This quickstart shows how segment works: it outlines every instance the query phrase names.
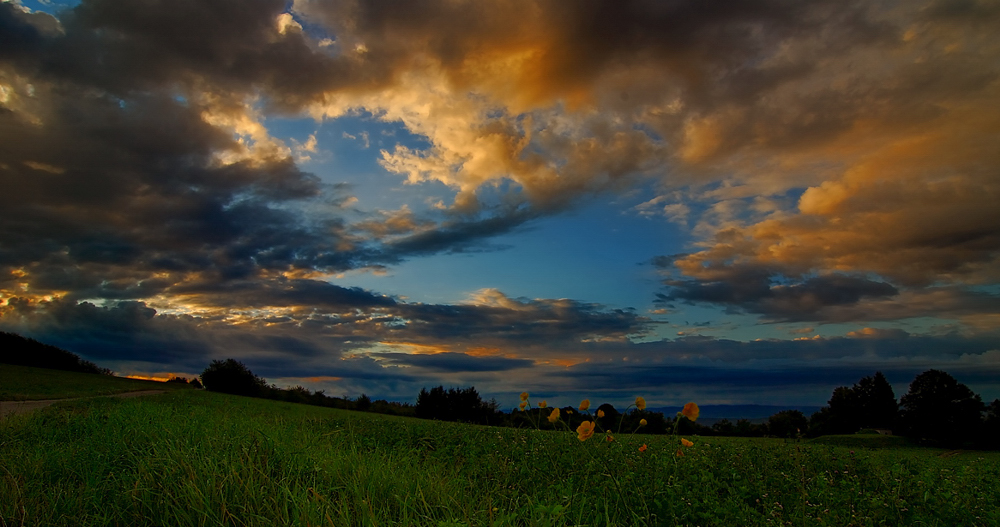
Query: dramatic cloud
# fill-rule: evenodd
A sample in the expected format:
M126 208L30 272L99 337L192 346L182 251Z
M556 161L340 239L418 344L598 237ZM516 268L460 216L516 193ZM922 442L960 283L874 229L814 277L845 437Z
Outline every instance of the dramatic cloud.
M1000 11L991 1L697 1L379 0L86 0L56 15L32 11L13 1L0 4L0 309L0 324L120 367L198 371L211 359L237 355L273 379L324 378L327 387L400 395L427 382L477 382L498 394L508 389L511 371L536 388L577 390L618 381L620 390L714 383L731 387L731 400L750 386L793 386L790 380L847 383L874 364L901 377L926 364L993 372L1000 319L1000 125ZM632 268L654 256L655 272L634 288L649 292L644 304L587 301L596 284L614 281L597 270L571 294L513 293L484 274L459 300L427 301L430 286L413 281L408 288L348 287L349 280L370 271L386 274L424 258L466 258L503 252L536 227L599 201L666 234L662 245L635 250L634 232L616 232L615 245L594 246L565 258L620 258ZM762 321L738 338L663 338L667 322L689 309L704 331ZM559 249L554 240L529 265L550 265ZM774 340L778 331L810 340Z

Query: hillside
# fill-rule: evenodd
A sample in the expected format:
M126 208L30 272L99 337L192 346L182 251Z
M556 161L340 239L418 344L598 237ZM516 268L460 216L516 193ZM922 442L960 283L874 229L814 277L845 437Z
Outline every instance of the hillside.
M923 448L867 448L856 442L844 445L765 439L687 436L690 446L682 446L678 437L613 433L611 442L601 430L583 441L571 429L557 432L477 426L347 411L186 389L148 398L121 400L102 398L64 402L36 413L0 421L0 517L9 525L412 525L419 526L608 525L1000 525L1000 499L995 482L1000 476L1000 454L979 452L940 456L943 451Z
M69 398L108 395L133 391L157 389L164 390L191 389L190 385L179 383L169 383L123 378L106 375L101 375L5 364L0 364L0 401L37 400Z
M37 367L85 373L112 375L111 371L105 368L101 368L89 361L84 360L70 352L14 333L0 332L0 363L5 364Z

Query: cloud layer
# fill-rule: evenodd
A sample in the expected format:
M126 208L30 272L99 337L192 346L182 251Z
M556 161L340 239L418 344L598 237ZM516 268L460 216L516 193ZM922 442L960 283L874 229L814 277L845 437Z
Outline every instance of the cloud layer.
M574 391L635 375L634 389L681 384L684 378L739 387L757 366L719 367L746 359L773 361L759 383L809 377L820 367L852 374L867 367L861 349L885 370L908 372L922 364L996 363L1000 276L1000 105L1000 9L985 1L876 2L695 2L391 1L239 0L175 1L87 0L57 16L0 2L0 187L0 324L124 367L198 370L210 359L236 353L275 378L336 377L344 388L400 394L426 381L476 382L502 393L507 374ZM662 340L662 318L586 301L585 287L576 299L512 298L486 284L464 304L429 304L335 284L339 273L404 265L413 258L490 249L488 241L571 209L597 196L619 197L651 192L630 213L668 218L695 240L689 248L664 247L653 263L663 282L648 293L665 313L703 305L771 324L853 324L854 335L811 341ZM384 146L376 162L408 189L445 189L433 200L408 200L394 210L360 210L349 181L335 184L301 168L318 143L279 136L272 120L309 117L321 124L359 115L400 126L421 141ZM924 322L919 335L873 325ZM664 361L665 366L633 371L635 361ZM709 362L682 366L692 356Z

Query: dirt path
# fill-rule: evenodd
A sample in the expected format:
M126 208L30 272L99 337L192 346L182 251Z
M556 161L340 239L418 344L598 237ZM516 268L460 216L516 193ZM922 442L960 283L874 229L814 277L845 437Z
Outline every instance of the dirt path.
M43 408L57 402L96 398L97 397L114 397L127 398L165 393L165 390L142 390L109 395L88 397L45 400L17 401L0 401L0 419L12 414L19 414Z

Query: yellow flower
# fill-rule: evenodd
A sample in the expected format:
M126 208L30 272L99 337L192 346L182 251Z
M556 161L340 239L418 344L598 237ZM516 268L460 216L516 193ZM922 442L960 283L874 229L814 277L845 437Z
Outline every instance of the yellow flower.
M586 411L590 408L590 403L589 399L585 399L580 403L579 410L582 411Z
M522 411L525 410L527 403L526 401L522 401L519 405L519 407Z
M540 402L538 406L540 407L538 408L543 408L543 409L547 407L547 404L544 400Z
M676 456L680 457L683 456L684 456L684 454L679 448L676 452Z
M527 400L529 396L528 392L522 392L520 395L521 402L522 401L527 401Z
M639 426L642 427L646 426L648 424L646 419L641 419L639 422Z
M598 418L602 418L605 416L605 412L602 410L598 410L597 412L597 416Z
M636 408L641 411L646 409L646 403L643 397L637 397L635 403Z
M581 423L576 430L578 434L578 438L580 441L584 441L590 438L594 434L595 428L595 423L592 421L586 421Z
M696 421L699 416L700 410L697 404L693 402L688 402L690 403L685 404L681 413L686 417L693 422Z
M560 416L560 410L556 407L547 418L550 423L554 423L559 420Z
M645 452L647 449L647 445L645 444L638 448L639 452Z
M606 441L609 442L615 441L612 435L608 434L606 437Z
M681 442L683 446L688 447L690 447L694 445L694 443L686 439L682 438L681 437Z

